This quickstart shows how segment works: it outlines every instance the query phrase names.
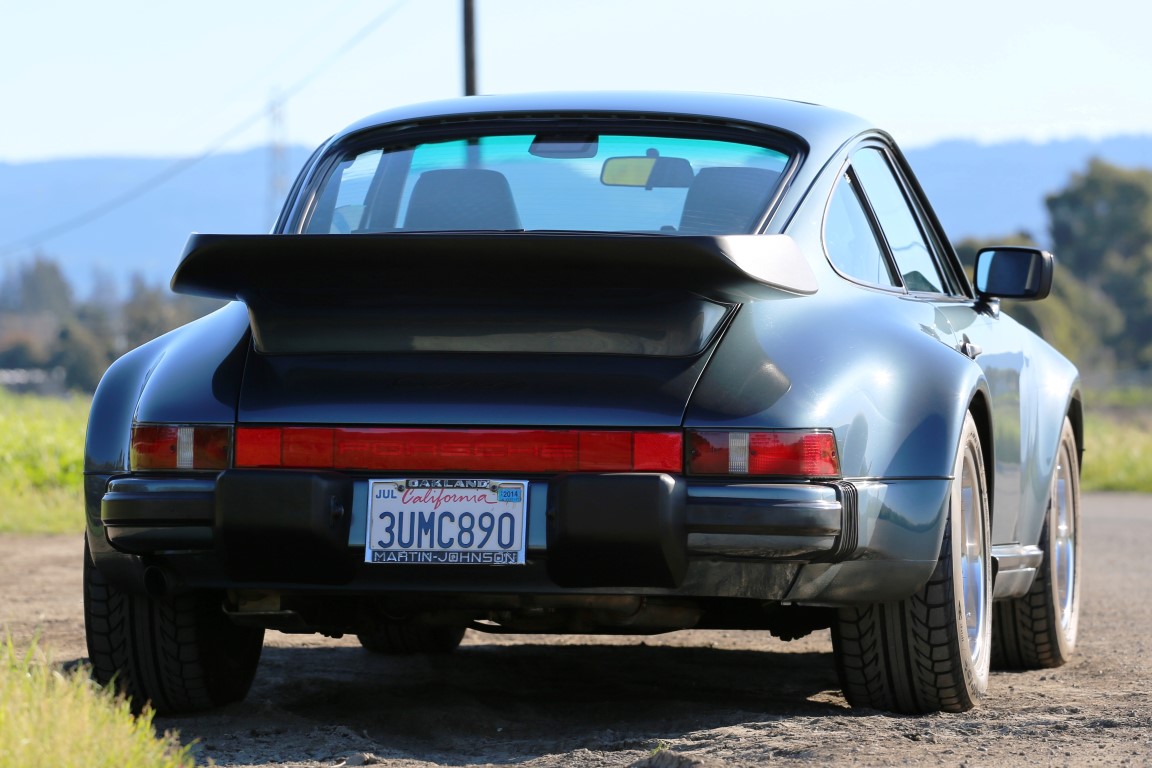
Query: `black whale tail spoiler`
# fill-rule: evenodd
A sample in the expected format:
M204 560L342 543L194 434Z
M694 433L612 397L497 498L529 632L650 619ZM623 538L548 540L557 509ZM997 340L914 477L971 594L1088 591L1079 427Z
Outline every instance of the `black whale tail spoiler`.
M243 302L248 306L256 349L271 354L330 352L463 351L687 355L701 352L737 305L755 297L815 293L817 280L795 242L785 235L698 236L556 233L407 233L352 235L192 235L170 285L174 292Z

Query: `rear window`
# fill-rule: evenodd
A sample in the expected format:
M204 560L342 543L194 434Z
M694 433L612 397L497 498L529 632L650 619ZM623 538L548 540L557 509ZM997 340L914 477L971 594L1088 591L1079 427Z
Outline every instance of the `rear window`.
M565 231L688 234L748 234L758 230L791 156L771 147L720 140L676 136L567 133L561 134L485 135L397 147L366 148L342 157L325 178L301 231L312 234L443 231Z

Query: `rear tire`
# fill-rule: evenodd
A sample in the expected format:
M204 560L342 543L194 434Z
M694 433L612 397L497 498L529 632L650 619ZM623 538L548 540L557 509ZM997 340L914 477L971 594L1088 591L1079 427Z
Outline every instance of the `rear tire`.
M149 703L158 714L169 715L210 709L243 699L252 684L262 648L264 629L236 626L222 612L222 594L202 591L157 598L126 592L109 583L93 564L86 541L83 567L85 630L93 678L102 685L113 685L131 699L134 711L139 712Z
M991 621L991 580L987 486L979 435L970 414L965 419L954 469L949 512L938 562L930 579L919 592L902 601L841 609L833 628L834 653L844 694L851 705L908 714L969 711L986 693L989 673Z
M410 621L382 619L369 630L358 633L357 637L362 646L369 652L386 655L443 654L451 653L458 647L466 631L466 627L454 625L427 625L414 623Z
M1080 506L1078 450L1071 424L1066 418L1062 431L1048 508L1039 543L1043 551L1043 560L1030 589L1024 596L1000 601L995 605L993 633L993 666L999 669L1026 670L1058 667L1067 662L1074 651L1077 637L1080 594L1079 512Z

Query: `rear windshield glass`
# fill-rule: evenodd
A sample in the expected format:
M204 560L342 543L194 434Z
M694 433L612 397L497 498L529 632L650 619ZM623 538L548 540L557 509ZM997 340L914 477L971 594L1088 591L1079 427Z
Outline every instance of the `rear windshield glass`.
M531 135L495 135L422 143L411 146L364 149L342 158L324 181L300 231L312 234L443 231L567 231L687 234L745 234L757 231L789 160L789 154L768 147L711 139L643 135L537 134Z

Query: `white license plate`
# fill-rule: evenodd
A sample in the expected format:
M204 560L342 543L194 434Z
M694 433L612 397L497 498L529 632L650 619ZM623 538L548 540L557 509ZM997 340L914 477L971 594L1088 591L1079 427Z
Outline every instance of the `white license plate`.
M420 479L375 479L369 483L369 509L365 562L378 563L511 565L524 563L528 486L526 480Z

